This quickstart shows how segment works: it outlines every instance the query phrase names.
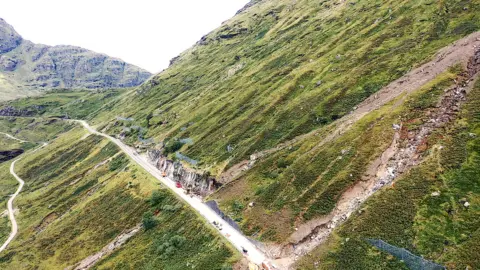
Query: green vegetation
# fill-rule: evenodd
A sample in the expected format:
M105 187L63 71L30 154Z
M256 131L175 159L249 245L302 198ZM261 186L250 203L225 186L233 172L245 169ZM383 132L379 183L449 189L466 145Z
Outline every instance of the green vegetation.
M0 164L0 208L0 243L4 244L4 242L8 237L11 231L10 222L7 215L3 216L4 213L7 209L7 202L10 197L9 195L14 193L16 191L18 183L9 173L10 162L5 162Z
M101 137L92 135L85 137L85 131L78 127L68 132L61 134L44 149L24 157L16 166L16 171L26 182L24 189L15 203L20 210L17 219L21 230L6 252L0 255L0 269L61 269L74 264L99 251L121 233L141 223L144 213L149 213L149 219L160 226L139 232L132 240L147 245L151 244L152 234L172 232L176 232L167 242L175 248L174 254L188 254L189 258L195 255L212 258L206 263L222 265L235 262L234 252L223 243L213 232L206 229L204 223L188 208L183 207L175 196L165 190L158 191L148 200L152 190L158 189L158 182L123 155L115 145ZM194 244L182 245L176 235L187 237ZM165 259L152 264L155 269L164 264ZM144 254L138 253L135 261L143 261ZM9 185L8 192L12 190L11 183L2 181L2 185ZM0 229L2 234L7 228L2 221ZM182 232L190 226L194 227L190 233ZM124 249L129 250L130 241Z
M45 117L64 116L87 119L111 135L120 135L130 145L164 143L164 154L180 153L198 162L197 168L216 176L226 169L255 153L314 130L313 135L260 160L246 173L211 196L219 201L221 208L238 222L245 233L262 241L284 242L299 224L330 214L341 194L364 176L370 164L390 146L395 132L391 125L403 123L406 130L414 130L422 124L444 90L451 86L463 68L456 65L408 96L404 95L369 113L351 127L325 141L339 125L336 120L347 115L361 102L389 83L430 59L442 47L480 29L480 2L476 0L430 1L387 0L337 1L278 0L258 2L203 38L199 43L179 56L169 68L136 89L123 92L60 92L4 104ZM80 132L75 130L57 139L57 150L50 153L42 152L23 162L23 177L30 179L25 196L20 198L22 227L28 228L13 245L14 250L0 258L0 266L31 268L36 262L42 266L65 267L95 252L124 230L143 223L144 229L122 248L95 267L99 269L226 269L235 261L234 253L200 222L192 211L180 204L172 195L149 184L150 180L111 144L96 136L81 139ZM454 268L480 267L475 253L478 249L478 165L477 88L469 97L470 102L462 118L447 130L430 135L425 152L426 161L403 176L396 186L376 195L329 239L328 243L300 262L301 268L312 268L318 261L323 269L404 269L405 264L366 243L365 238L380 239ZM42 132L57 135L63 131L57 126ZM46 223L50 224L33 238L28 237ZM99 234L92 233L100 228L93 221L108 229ZM31 134L27 128L15 134ZM429 194L438 190L441 195L433 197ZM11 129L9 122L0 122ZM181 143L187 137L191 143Z
M3 132L8 133L20 139L31 143L46 142L54 138L60 134L71 129L75 124L55 119L41 118L26 118L4 117L0 117L0 130ZM30 149L33 145L28 143L23 145L22 149Z
M126 96L102 116L102 121L109 120L110 124L102 123L112 135L122 133L124 122L115 120L117 115L132 117L133 124L147 129L144 137L156 140L192 138L195 143L181 150L183 154L199 162L214 175L218 175L223 169L242 160L257 151L270 148L285 140L323 126L349 113L357 104L389 83L430 58L442 47L479 29L480 6L477 1L374 1L323 1L319 2L281 0L277 1L260 1L206 36L197 45L183 53L171 67ZM134 133L130 142L138 141ZM234 151L228 151L229 145Z
M219 190L213 197L221 201L221 206L237 220L241 220L242 229L249 234L255 234L263 240L284 241L293 231L296 224L329 214L333 210L340 195L363 176L366 172L369 164L383 153L392 143L394 133L393 124L402 122L409 123L413 120L419 120L428 109L435 106L440 94L452 84L457 75L450 71L440 75L436 79L409 96L402 96L382 107L368 114L335 139L327 142L321 147L316 147L330 130L326 128L318 131L318 136L314 136L261 160L239 180ZM251 209L241 209L237 206L241 203L248 203L255 200L256 206Z
M142 223L143 227L147 230L154 228L157 224L157 222L154 218L153 215L154 214L150 212L146 212L143 216Z
M125 167L129 161L128 160L124 155L119 155L121 156L114 157L110 163L109 168L110 171L115 171L118 169Z
M480 158L480 83L477 83L475 89L468 95L468 99L460 118L446 129L442 136L436 136L428 151L429 155L425 162L401 178L394 187L379 193L366 203L359 212L353 216L339 229L326 246L319 248L301 261L300 269L316 269L313 264L318 261L321 269L399 269L399 261L391 256L372 247L363 239L370 238L381 239L397 246L405 248L424 258L443 264L449 269L476 269L480 267L480 262L478 257L480 228L479 216L480 190Z
M71 90L54 90L37 97L31 97L5 102L0 108L12 107L21 112L27 116L62 117L66 117L74 119L89 119L97 115L102 108L106 110L109 105L110 104L127 90L93 90L89 91Z
M179 141L174 141L172 142L167 144L167 145L164 149L164 154L167 155L171 153L174 153L181 149L184 144L185 143L183 143Z
M234 263L236 259L232 250L226 249L219 237L213 236L212 232L199 220L193 212L186 207L180 206L175 197L166 190L154 190L149 200L151 208L144 214L142 222L145 228L145 232L129 241L125 247L99 263L94 269L183 269L187 268L202 269L221 269L225 266Z

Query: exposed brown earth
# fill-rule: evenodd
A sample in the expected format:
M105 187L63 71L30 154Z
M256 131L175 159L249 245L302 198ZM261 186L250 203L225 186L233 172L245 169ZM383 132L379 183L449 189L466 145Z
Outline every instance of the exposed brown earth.
M70 269L81 270L89 269L92 267L100 260L104 257L109 255L119 248L124 244L132 237L136 234L142 229L142 225L140 224L129 230L125 231L125 232L118 236L110 243L97 253L88 257L80 262L74 266L67 267L65 270L72 270Z
M394 136L392 144L381 156L371 163L366 173L361 180L347 190L340 198L335 208L330 215L307 223L290 237L290 243L283 248L279 255L283 258L276 262L288 270L298 258L310 252L316 247L325 242L333 230L349 218L351 214L358 210L365 201L378 190L386 186L391 186L397 178L410 169L423 161L423 153L427 148L426 142L428 138L434 131L442 128L456 118L462 104L465 100L467 92L473 87L480 68L480 47L473 47L472 53L468 59L461 58L461 63L468 67L464 78L457 78L455 86L445 91L441 100L436 107L426 112L427 117L417 129L409 130L402 126L393 127L398 130ZM444 69L435 69L438 76ZM443 60L449 55L441 54ZM363 111L368 112L365 108L369 107L365 105ZM452 65L459 63L453 60ZM427 74L431 72L423 70ZM417 85L419 89L423 85Z
M252 167L255 162L262 158L284 149L304 140L325 130L328 130L323 140L318 143L310 152L316 150L341 135L355 123L368 113L382 106L403 94L411 93L435 78L440 74L444 72L450 67L458 63L467 66L471 57L475 54L476 49L480 47L480 32L476 32L465 37L442 49L434 56L432 60L412 70L402 77L394 81L379 91L362 102L349 114L329 125L302 135L298 136L291 140L282 143L273 148L258 152L251 155L250 161L245 161L233 166L227 171L224 184L236 179L247 170ZM474 70L470 66L468 71L477 73L478 69ZM248 168L242 165L249 162Z

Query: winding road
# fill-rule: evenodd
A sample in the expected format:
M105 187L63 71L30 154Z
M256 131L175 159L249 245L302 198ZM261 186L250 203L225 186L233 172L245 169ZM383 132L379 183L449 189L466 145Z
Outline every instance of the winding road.
M11 163L10 168L10 174L14 176L17 181L19 182L19 186L17 190L11 197L8 201L7 206L10 222L11 220L11 232L8 239L5 242L0 248L0 253L5 250L10 243L14 238L18 232L18 226L15 217L14 212L13 203L15 199L22 190L24 185L24 181L15 173L14 169L17 161L22 160L19 158ZM8 137L22 142L27 142L16 138L9 134L1 132L3 134ZM45 142L44 144L37 148L30 153L37 151L48 144Z
M19 139L7 133L1 132L0 133L1 134L2 134L11 139L16 140L22 143L28 142L27 141Z
M224 238L230 242L235 248L241 252L245 249L249 252L244 256L251 262L260 265L267 260L266 255L258 249L256 247L252 242L241 233L235 229L225 221L215 212L200 199L196 197L191 197L184 193L183 189L179 188L176 188L175 183L167 178L161 176L161 172L144 157L139 155L136 151L117 139L104 133L99 132L93 128L86 122L82 120L71 120L73 121L82 124L83 127L91 133L97 135L107 138L114 143L133 160L177 195L194 209L212 225L213 221L220 223L223 228L220 232Z

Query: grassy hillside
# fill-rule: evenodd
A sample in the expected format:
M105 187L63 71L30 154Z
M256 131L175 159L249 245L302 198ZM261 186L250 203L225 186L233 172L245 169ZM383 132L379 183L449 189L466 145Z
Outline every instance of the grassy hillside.
M0 105L0 113L6 115L14 113L14 115L52 117L66 117L74 119L90 119L98 115L102 111L108 111L108 107L116 100L122 97L128 90L122 89L116 90L77 91L67 90L62 90L50 91L38 97L31 97L5 102Z
M9 173L10 162L5 162L0 164L0 208L0 243L4 244L4 242L8 237L10 233L11 228L10 226L10 222L6 214L7 206L7 202L10 197L8 196L14 193L17 187L17 181Z
M437 79L426 85L410 96L402 96L382 107L368 114L337 138L326 142L321 147L317 147L331 130L331 128L322 129L316 135L297 143L262 160L240 178L216 192L212 197L220 201L223 208L240 222L247 233L254 235L265 241L285 241L298 225L312 219L328 215L334 208L341 194L365 175L369 165L383 153L392 143L395 131L391 125L403 122L414 122L437 102L439 95L453 83L456 77L455 70L440 75ZM252 201L257 204L252 209L245 206Z
M478 17L480 4L476 1L376 1L372 0L350 1L323 1L319 2L279 0L275 1L260 1L224 24L218 29L207 35L194 47L181 54L171 67L147 82L110 111L110 120L119 115L135 119L133 124L147 128L146 137L152 137L156 140L190 138L194 141L193 145L183 146L182 153L201 162L201 167L210 168L215 175L227 164L234 164L257 151L269 148L285 140L323 126L347 114L360 102L387 84L428 59L438 50L451 42L480 28ZM121 129L121 123L117 123L110 133L118 133ZM234 149L229 153L228 146Z
M5 117L0 118L0 131L10 134L27 142L21 142L7 137L0 133L0 151L6 151L14 149L22 149L26 152L38 146L38 142L47 141L64 132L70 129L72 127L68 123L42 119L13 118ZM18 182L14 178L9 171L11 161L0 163L0 211L1 215L0 222L0 243L4 243L10 232L10 222L5 212L7 208L7 202L10 197L16 190L18 186Z
M263 0L254 4L200 40L196 45L173 60L171 67L136 89L109 93L62 92L11 102L5 105L29 111L34 115L83 118L112 135L126 135L126 142L131 144L149 138L198 161L198 167L215 176L253 154L314 130L313 134L256 162L255 166L210 197L219 201L222 209L239 223L246 234L264 242L288 243L293 232L307 222L326 217L334 210L345 191L365 179L371 165L391 146L397 124L402 124L400 145L408 145L409 137L427 123L446 90L465 78L464 67L454 65L411 93L401 95L381 107L375 108L348 129L341 130L342 122L335 121L354 112L359 103L411 70L430 60L439 49L479 29L480 2L476 0L430 1L387 1L365 0L351 1ZM232 252L204 227L188 221L197 217L164 191L150 195L151 191L159 188L103 139L91 136L78 142L80 131L60 136L56 152L34 157L21 163L24 177L33 180L19 203L30 210L23 211L24 226L30 230L19 237L12 252L0 258L0 266L30 268L36 263L44 267L66 267L97 251L122 231L146 220L157 226L142 232L113 254L96 265L97 269L180 269L184 268L215 269L229 266L235 258ZM365 238L380 239L454 268L479 267L476 242L478 232L477 175L476 127L478 86L468 97L469 102L460 120L428 135L416 151L417 158L424 161L403 176L393 188L386 188L376 195L323 245L299 262L299 268L348 269L401 269L407 267L392 256L379 251L366 242ZM44 218L57 220L60 215L65 218L54 222L32 239L35 226L42 226ZM97 220L110 229L98 234L92 233L102 228L92 223ZM113 157L115 161L96 166L100 161ZM181 145L179 139L187 139L193 143ZM111 172L109 164L122 164ZM338 136L329 136L339 128ZM18 248L27 243L27 250ZM467 200L471 207L462 206ZM431 197L438 190L441 195Z
M0 269L60 269L76 263L100 250L121 233L141 223L145 213L151 212L157 214L152 218L157 226L147 231L141 231L132 242L141 244L148 251L157 252L150 236L160 238L164 235L177 235L184 240L183 245L177 245L171 256L159 259L150 263L151 267L158 268L175 260L181 270L180 264L193 261L194 257L205 257L205 261L198 260L199 265L208 264L217 269L235 262L234 251L227 247L214 232L206 228L202 220L194 215L192 211L181 203L170 193L162 189L158 182L120 153L116 146L100 137L91 135L86 138L84 129L77 128L62 134L47 147L33 154L24 157L16 166L16 173L26 181L23 191L14 204L20 209L17 218L20 231L8 250L0 255ZM149 200L153 190L160 190L161 200ZM129 259L140 263L146 253L142 252Z
M363 0L350 2L338 1L313 2L309 1L266 0L259 1L204 37L193 47L176 58L171 67L156 76L138 88L108 102L97 112L101 103L96 100L87 100L83 103L70 102L68 108L54 112L70 112L72 117L87 117L88 112L96 112L90 119L108 129L110 134L118 134L124 130L123 125L142 127L142 137L173 144L178 139L190 138L194 143L183 146L181 153L200 162L199 166L217 175L225 168L260 150L271 148L279 143L328 124L350 112L360 102L408 71L429 59L440 48L480 28L478 23L479 1L385 1ZM129 141L133 143L139 138L137 133L131 133ZM128 118L133 121L118 121L119 117Z
M303 259L298 268L303 269L399 269L399 261L387 253L382 252L368 244L365 239L370 238L381 239L391 244L408 249L416 254L443 264L450 269L480 269L479 251L480 223L478 219L480 212L480 171L479 157L480 133L479 124L480 81L468 96L469 101L464 107L460 118L447 129L443 136L438 136L432 141L427 161L411 171L399 180L395 186L373 197L362 209L360 213L353 216L345 225L338 229L327 245L319 248ZM469 202L470 206L465 206L465 202ZM318 264L319 268L313 266Z

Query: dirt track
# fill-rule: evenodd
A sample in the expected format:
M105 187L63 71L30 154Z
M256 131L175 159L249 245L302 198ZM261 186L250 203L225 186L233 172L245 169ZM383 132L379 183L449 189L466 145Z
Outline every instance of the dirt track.
M296 260L324 242L335 228L344 222L365 201L379 189L393 181L406 170L418 164L416 152L419 146L420 141L426 137L432 129L440 127L445 123L451 120L450 115L454 115L460 103L464 99L466 91L473 86L473 77L480 68L474 67L473 72L469 66L470 78L464 83L468 84L466 89L459 85L447 92L437 113L432 114L430 121L422 127L419 133L414 135L418 140L411 141L406 148L400 149L398 145L399 133L396 133L391 146L370 166L368 180L360 181L345 192L341 197L331 215L306 224L289 238L296 243L295 250L284 249L280 252L284 254L282 259L275 261L278 265L282 265L282 269L290 269ZM401 78L391 83L364 101L350 114L335 122L333 131L310 151L314 151L345 132L365 115L391 101L402 94L413 92L432 80L455 64L460 63L466 67L472 57L480 55L480 32L476 32L439 51L433 60L411 71ZM264 151L263 155L272 153L282 149L286 145L305 139L319 131L314 131L296 138L276 148ZM390 164L393 159L398 165Z
M315 151L326 143L331 141L336 138L350 128L355 123L368 113L382 106L403 94L412 92L429 82L455 64L460 63L466 66L470 57L474 55L475 49L480 47L480 32L476 32L468 36L459 40L437 52L432 60L412 70L402 77L394 81L362 102L349 114L336 121L326 128L331 129L327 136L308 152ZM274 153L294 144L317 134L323 127L305 134L298 136L291 140L282 143L273 148L252 154L253 161ZM242 172L249 169L244 166L237 166L242 170L236 172L229 170L230 177L226 179L230 181L242 174ZM249 161L242 161L243 164Z

